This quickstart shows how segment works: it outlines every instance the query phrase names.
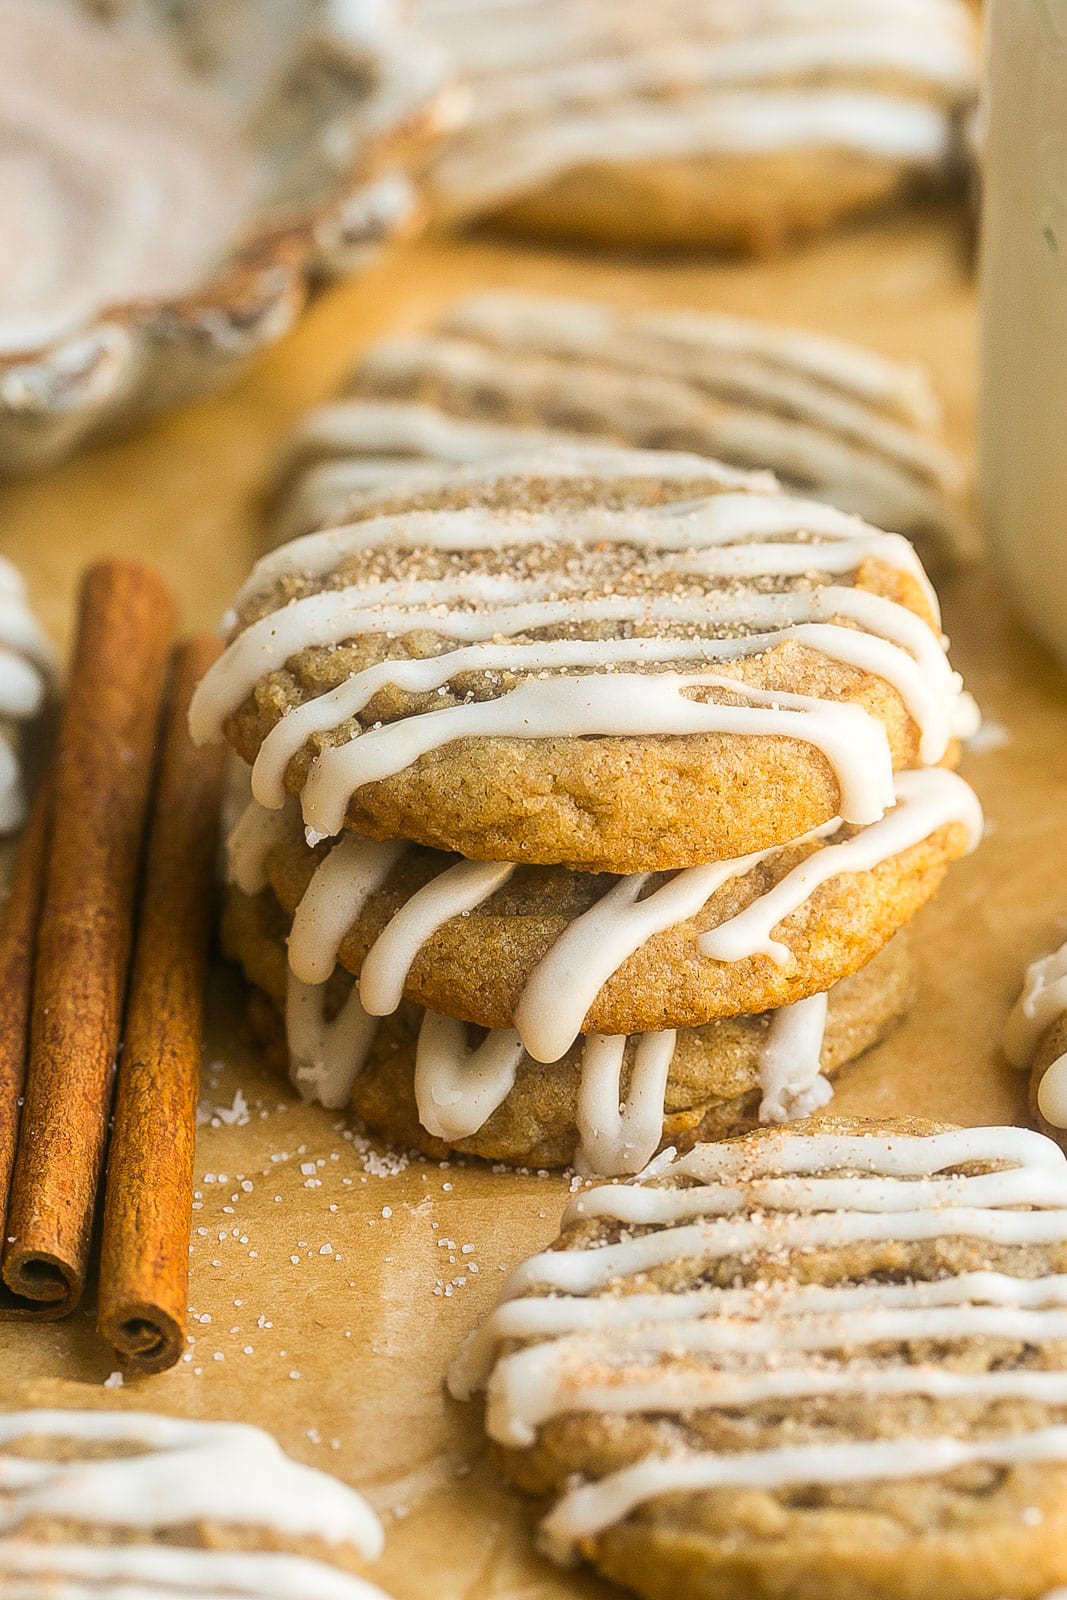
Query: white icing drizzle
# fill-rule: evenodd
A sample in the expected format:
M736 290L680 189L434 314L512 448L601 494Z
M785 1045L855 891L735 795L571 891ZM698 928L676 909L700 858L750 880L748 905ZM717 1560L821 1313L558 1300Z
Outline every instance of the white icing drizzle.
M648 1458L637 1465L566 1494L541 1524L538 1543L545 1553L564 1563L573 1558L576 1545L624 1519L636 1507L662 1494L722 1488L783 1488L795 1483L844 1484L941 1476L975 1463L1007 1466L1067 1460L1067 1426L1055 1426L1020 1434L995 1436L972 1442L943 1437L818 1444L725 1456L697 1454L659 1460ZM1041 1398L1039 1381L1029 1393Z
M379 842L349 835L336 845L315 872L295 912L288 941L290 970L305 984L324 984L333 972L343 938L370 896L383 885L406 849L402 841Z
M514 1027L531 1057L546 1064L560 1059L574 1043L602 986L649 938L693 917L726 882L742 876L776 852L770 849L728 861L680 871L647 895L648 873L618 878L600 900L569 924L530 974L515 1008ZM731 963L760 953L785 966L795 961L787 945L771 938L771 931L802 907L819 886L843 874L871 870L952 822L963 823L973 846L981 835L982 817L976 798L961 778L938 768L898 774L894 809L849 840L823 846L734 917L696 938L698 952ZM360 979L363 1007L376 1016L392 1014L399 1002L420 949L447 921L475 910L506 884L515 870L512 864L460 862L435 876L394 914L365 957ZM291 968L305 983L323 983L332 974L343 939L367 897L382 885L402 856L403 844L379 844L348 833L316 869L294 917L289 946ZM804 1114L795 1107L825 1102L826 1092L815 1080L819 1053L816 1006L782 1015L768 1037L764 1076L765 1115L769 1121ZM791 844L820 840L840 825L834 820Z
M273 848L297 832L299 817L297 802L288 798L279 810L269 810L252 801L245 805L226 839L226 878L248 896L256 895L266 887L268 882L266 867L267 860Z
M819 993L790 1006L782 1007L773 1012L761 1054L760 1082L762 1094L759 1112L760 1123L784 1123L812 1114L827 1104L833 1093L830 1083L821 1073L821 1056L827 1017L827 994Z
M0 1573L5 1600L75 1600L211 1600L289 1600L297 1594L301 1600L389 1600L379 1587L317 1560L274 1552L234 1552L162 1545L37 1544L10 1537L0 1543Z
M56 667L56 653L30 610L22 577L11 563L0 557L0 834L18 829L25 817L26 800L20 756L20 727L39 717Z
M962 1273L928 1282L803 1284L792 1276L740 1288L703 1287L675 1293L641 1286L644 1272L679 1261L697 1278L701 1265L728 1256L787 1258L788 1254L855 1243L968 1237L993 1245L1067 1245L1067 1162L1053 1142L1022 1129L984 1127L931 1135L781 1134L756 1142L698 1146L685 1157L655 1164L654 1176L694 1181L675 1188L636 1183L591 1189L574 1198L563 1221L614 1216L624 1228L620 1242L542 1253L512 1272L497 1310L469 1340L449 1375L450 1388L459 1399L487 1386L489 1435L514 1448L532 1445L542 1424L565 1411L684 1414L809 1397L921 1395L979 1402L1015 1397L1055 1407L1067 1406L1067 1372L1060 1366L954 1370L888 1356L877 1347L986 1338L1043 1348L1067 1338L1067 1273L1017 1279L1000 1270ZM660 1494L709 1489L870 1482L940 1475L972 1462L1005 1464L1067 1460L1067 1427L1056 1425L985 1438L912 1437L803 1444L731 1454L680 1449L565 1488L541 1529L541 1545L558 1560ZM956 1170L970 1163L997 1164L994 1171L965 1175ZM587 1299L608 1286L619 1292Z
M584 1041L577 1118L580 1142L576 1163L578 1170L611 1177L640 1170L654 1154L663 1135L664 1103L670 1067L676 1047L675 1030L637 1035L628 1100L621 1106L621 1079L627 1042L626 1036L593 1035Z
M410 969L424 943L448 921L478 907L506 883L515 871L514 864L463 860L435 877L398 910L369 950L360 971L360 988L365 1009L376 1016L391 1015L399 1006Z
M244 1424L200 1422L138 1412L31 1410L0 1415L0 1478L5 1488L0 1510L0 1578L6 1595L54 1593L58 1600L79 1600L104 1593L147 1599L228 1594L253 1600L280 1600L297 1592L306 1600L385 1600L376 1587L319 1560L273 1550L231 1551L152 1542L154 1535L200 1521L262 1531L270 1538L313 1539L351 1547L369 1561L380 1555L383 1539L380 1522L365 1501L337 1479L288 1459L270 1435ZM13 1454L2 1448L31 1437L144 1447L137 1455L49 1462ZM136 1543L42 1543L19 1534L24 1525L39 1517L73 1521L107 1529L135 1529L143 1537Z
M504 1100L514 1084L516 1071L524 1053L522 1044L514 1030L492 1030L474 1052L467 1048L465 1023L427 1011L421 1024L416 1057L415 1090L420 1122L432 1136L452 1140L469 1136L480 1130Z
M331 836L341 829L349 799L363 785L393 775L431 751L462 737L532 738L707 733L795 737L820 749L837 773L844 819L864 823L878 817L890 801L889 743L883 724L855 705L803 695L769 694L710 671L626 673L627 662L665 669L673 664L740 660L790 640L892 683L920 730L922 761L937 762L947 746L962 685L947 663L943 644L910 609L850 585L833 584L768 593L751 585L768 575L786 580L814 570L832 578L875 556L908 572L930 591L906 542L824 509L809 515L803 501L727 491L686 505L623 513L604 510L519 516L467 510L390 516L304 539L260 563L240 598L243 604L289 573L324 577L352 552L397 543L473 552L501 543L631 543L656 551L663 570L711 586L708 592L685 596L591 592L581 577L468 573L462 578L354 583L295 599L240 632L197 690L190 725L197 740L214 738L262 677L307 647L328 647L365 634L403 635L422 629L458 643L439 657L380 662L284 716L264 742L253 770L253 792L264 805L281 804L288 761L312 733L330 733L357 716L379 689L429 693L462 672L513 673L519 680L493 697L406 716L324 748L313 758L301 799L310 839ZM699 637L527 640L521 636L550 626L588 627L610 624L699 629ZM700 693L730 696L741 704L693 699ZM800 541L781 538L792 522Z
M1067 1128L1067 1053L1058 1056L1045 1071L1038 1086L1037 1095L1038 1109L1046 1121L1054 1128Z
M340 1012L330 1023L326 1022L324 985L304 983L289 969L287 983L286 1024L291 1080L304 1099L318 1102L328 1109L342 1109L348 1104L354 1084L368 1057L378 1026L378 1020L365 1012L360 1002L358 986L354 985Z
M378 546L403 549L430 548L461 553L552 543L576 545L635 544L688 554L732 549L734 562L744 555L736 547L803 534L809 542L772 551L773 559L806 563L799 570L810 570L817 556L819 570L850 571L865 557L874 557L911 574L919 584L936 618L937 598L909 541L873 528L859 518L816 501L776 494L725 490L678 505L623 512L595 509L582 516L572 512L509 514L503 510L415 511L400 515L370 516L362 521L308 534L261 558L235 600L236 609L269 591L281 577L325 577L349 557ZM693 458L689 476L706 480L717 464ZM528 459L510 465L538 475ZM505 475L506 463L497 462L490 480ZM823 544L844 544L845 552L823 549Z
M969 850L976 848L982 836L984 823L979 800L959 776L938 768L897 774L895 806L881 820L839 844L832 845L806 859L775 886L732 919L698 936L697 947L701 954L729 963L760 952L780 965L790 965L794 959L788 947L772 938L772 929L805 902L817 886L842 873L868 871L923 840L948 823L959 822L967 828Z
M1004 1052L1012 1064L1023 1071L1029 1068L1043 1037L1058 1019L1067 1013L1067 943L1054 952L1030 964L1026 971L1022 992L1006 1023L1002 1041ZM1067 1128L1067 1057L1062 1055L1048 1065L1037 1088L1038 1108L1047 1122L1057 1129Z

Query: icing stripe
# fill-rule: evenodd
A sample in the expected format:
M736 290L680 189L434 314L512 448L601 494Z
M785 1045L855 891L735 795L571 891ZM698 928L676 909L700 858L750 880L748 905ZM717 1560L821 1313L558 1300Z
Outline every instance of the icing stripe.
M277 1552L229 1551L161 1545L39 1544L9 1537L0 1544L0 1572L5 1600L72 1600L208 1600L292 1600L298 1594L301 1600L389 1600L382 1590L367 1581L316 1560Z
M481 1128L510 1092L523 1051L522 1043L512 1030L492 1031L474 1052L466 1047L466 1024L426 1011L420 1030L416 1057L415 1092L421 1125L433 1136L453 1141L474 1134Z
M775 854L776 847L722 863L680 871L647 894L648 873L619 878L603 896L566 927L528 977L514 1011L514 1026L531 1057L547 1064L563 1057L576 1039L602 987L650 938L696 916L723 885L744 875ZM696 940L696 949L719 960L737 961L762 952L785 964L796 962L787 945L770 939L770 931L799 910L821 884L848 873L872 870L951 823L963 823L975 844L981 832L981 813L971 789L953 773L934 769L897 775L895 808L855 837L823 847L737 915ZM516 868L508 863L458 862L427 882L396 912L366 954L360 976L363 1005L372 1015L390 1015L399 1004L413 965L426 942L449 921L477 909L507 883ZM379 844L349 833L316 868L294 917L289 942L290 967L306 983L324 983L333 971L344 939L368 897L385 882L404 851L402 844ZM825 1103L825 1089L816 1083L820 1018L793 1007L773 1026L764 1065L765 1119L782 1121L800 1114L796 1105ZM231 879L240 868L249 884L262 887L264 857L275 836L255 815L237 825ZM781 849L824 838L840 826L833 820ZM260 851L246 856L240 847L246 838L259 841Z
M966 1304L1032 1308L1067 1307L1067 1273L1019 1280L1001 1273L979 1271L927 1282L814 1285L772 1281L755 1289L708 1289L670 1293L631 1293L616 1297L578 1298L560 1294L504 1299L466 1340L448 1373L448 1388L457 1400L468 1400L488 1383L500 1346L510 1340L534 1339L666 1323L678 1327L683 1337L687 1322L713 1314L727 1318L788 1320L810 1313L833 1313L885 1308L912 1309Z
M1054 952L1030 964L1026 971L1022 992L1010 1014L1004 1030L1002 1047L1009 1061L1019 1069L1029 1069L1044 1036L1060 1018L1067 1014L1067 943ZM1067 1055L1060 1055L1047 1065L1037 1085L1036 1097L1039 1113L1052 1128L1067 1129Z
M148 1530L203 1520L352 1545L370 1560L380 1555L383 1539L380 1522L365 1501L340 1481L287 1458L271 1435L244 1424L194 1422L174 1417L134 1412L31 1410L0 1414L0 1447L32 1437L93 1442L121 1442L145 1446L144 1453L124 1458L53 1462L2 1454L0 1464L7 1493L0 1504L0 1532L10 1535L34 1517L61 1519Z
M669 1073L676 1046L676 1032L670 1031L638 1035L627 1101L622 1105L621 1077L627 1040L625 1036L593 1035L584 1042L577 1120L580 1140L577 1169L608 1176L638 1171L657 1150L663 1133L664 1103Z
M302 983L289 968L287 981L286 1024L291 1080L304 1099L318 1102L328 1109L343 1109L348 1105L354 1084L368 1057L379 1022L365 1012L360 1002L358 987L354 985L342 1009L330 1024L326 1022L324 1011L324 986Z
M1067 1461L1067 1426L1057 1426L970 1442L936 1436L802 1446L729 1455L686 1455L663 1459L649 1459L564 1494L540 1526L539 1546L556 1560L570 1561L578 1541L596 1536L643 1504L663 1494L729 1488L781 1489L792 1484L849 1484L941 1476L975 1463L1006 1466Z

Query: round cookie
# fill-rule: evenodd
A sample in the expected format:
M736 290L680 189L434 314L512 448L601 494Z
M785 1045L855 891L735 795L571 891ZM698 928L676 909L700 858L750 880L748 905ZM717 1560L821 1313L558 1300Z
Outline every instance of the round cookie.
M417 1069L422 1013L407 1002L381 1024L351 1090L351 1106L365 1124L391 1142L413 1146L436 1158L453 1151L513 1165L549 1167L572 1165L579 1154L601 1159L596 1170L606 1171L612 1140L582 1137L583 1040L556 1062L542 1065L516 1047L513 1079L502 1099L473 1133L448 1132L432 1116L432 1100L420 1091ZM761 1080L774 1014L723 1018L702 1028L679 1030L671 1055L653 1137L618 1170L635 1171L663 1146L687 1147L698 1139L724 1137L756 1124L766 1088ZM817 1066L829 1078L891 1031L914 997L914 965L906 935L899 935L865 967L830 990ZM257 1030L284 1062L286 1055L284 1013L289 978L285 946L286 918L269 892L251 898L231 888L227 891L223 923L223 945L259 992L253 1012ZM638 1039L627 1039L614 1101L632 1096ZM331 982L326 1007L336 1017L352 989L348 977L339 973ZM460 1031L463 1049L477 1048L482 1030Z
M281 823L282 841L270 846L276 819L253 806L232 837L230 875L254 890L265 874L290 919L289 958L295 973L309 983L325 981L337 961L360 978L362 1003L374 1014L389 1014L402 996L424 1007L490 1029L516 1028L538 1060L553 1061L581 1034L621 1034L700 1025L716 1018L786 1006L827 988L866 963L938 888L950 861L978 842L982 819L973 794L958 776L936 769L901 775L899 807L865 830L844 829L736 866L738 876L725 878L726 868L628 880L543 867L475 866L416 846L395 851L348 834L339 845L309 850L293 817Z
M1067 1579L1067 1177L1062 1151L1038 1134L1014 1128L948 1129L909 1119L881 1123L825 1118L695 1149L634 1183L588 1189L570 1202L557 1245L514 1270L498 1306L453 1364L449 1386L457 1399L487 1389L486 1427L506 1475L548 1506L537 1541L556 1560L584 1559L648 1600L741 1600L787 1594L801 1600L994 1600L1009 1594L1033 1600Z
M265 558L239 596L230 645L198 690L191 726L201 741L223 732L256 769L256 794L270 806L297 792L312 833L327 837L347 826L375 838L405 838L479 859L556 863L592 871L662 870L719 861L785 842L838 815L853 823L873 822L892 801L892 770L946 759L961 685L946 663L932 594L910 546L831 510L754 489L744 478L708 464L702 492L666 474L653 454L642 477L548 476L530 467L486 485L462 484L342 529L314 535Z
M361 1574L383 1549L383 1529L369 1503L339 1480L288 1458L269 1434L245 1424L200 1421L136 1411L35 1409L0 1415L0 1463L5 1485L5 1536L0 1542L0 1590L7 1596L123 1596L228 1595L234 1600L264 1600L265 1596L300 1595L303 1600L389 1600Z
M677 1L649 10L608 0L557 0L547 5L437 5L430 0L422 24L447 50L471 87L471 113L431 168L431 192L441 219L452 222L487 220L506 229L577 242L670 248L698 244L760 252L878 204L920 179L944 180L955 145L954 116L976 97L977 56L974 24L961 0L917 0L902 13L891 0L742 8Z
M342 397L316 408L301 421L288 444L278 481L284 493L271 525L275 544L333 523L400 485L422 488L453 466L484 464L511 454L573 448L584 435L627 447L690 450L743 467L769 467L788 488L928 542L934 554L960 553L974 542L961 508L962 466L943 443L940 406L921 368L892 362L872 351L806 330L697 311L627 311L602 303L495 290L470 295L448 307L430 331L382 338L364 351Z

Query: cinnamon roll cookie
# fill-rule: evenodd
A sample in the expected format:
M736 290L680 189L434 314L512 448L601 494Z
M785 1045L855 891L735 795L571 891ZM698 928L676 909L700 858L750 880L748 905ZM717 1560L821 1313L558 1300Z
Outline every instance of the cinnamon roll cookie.
M1067 1170L1061 1150L1039 1134L1013 1128L950 1129L919 1122L870 1123L828 1120L752 1134L658 1163L637 1182L587 1189L571 1200L557 1245L514 1270L499 1305L454 1362L449 1387L460 1400L486 1389L486 1428L508 1477L548 1506L537 1535L542 1549L556 1561L583 1559L647 1600L692 1596L742 1600L788 1594L795 1600L1034 1600L1067 1579Z
M835 819L860 827L878 821L894 802L894 772L951 760L962 685L947 663L934 594L909 543L825 506L779 494L763 479L698 459L637 452L607 460L596 450L453 482L284 547L261 561L235 601L228 648L200 685L191 713L195 738L226 736L252 766L255 797L272 809L297 794L311 843L350 828L377 839L405 839L472 858L626 874L703 866L783 845Z
M387 1018L373 1017L362 1007L352 977L339 966L322 986L310 987L295 979L287 957L288 918L269 889L251 897L232 885L226 892L222 929L223 951L240 965L253 988L250 1014L254 1032L305 1095L339 1109L350 1107L365 1125L388 1141L440 1158L453 1152L522 1167L576 1167L603 1176L636 1172L665 1144L683 1149L699 1139L722 1138L764 1121L787 1121L825 1103L837 1073L887 1034L909 1008L915 992L914 961L905 930L860 970L807 1001L773 1011L724 1017L703 1026L615 1035L579 1035L556 1061L534 1059L516 1030L485 1030L403 1000Z
M918 181L942 182L955 159L957 117L975 100L978 73L975 23L963 0L775 0L756 5L723 0L663 0L654 7L614 0L421 0L422 27L446 51L471 90L471 115L439 157L432 174L438 213L448 223L486 220L515 231L584 242L660 246L705 244L760 252L885 202Z
M0 1463L4 1485L4 1536L0 1541L0 1592L9 1597L127 1595L142 1600L195 1594L232 1596L236 1600L388 1600L363 1574L383 1548L380 1521L362 1498L335 1478L286 1458L273 1438L255 1427L125 1411L32 1409L0 1415Z
M818 497L881 526L925 540L939 556L965 553L975 542L962 506L963 469L942 441L939 403L921 368L890 362L872 351L804 330L690 311L625 312L600 304L508 292L483 292L452 305L430 332L381 339L365 352L342 398L313 410L294 433L284 465L272 530L279 542L346 519L354 509L402 484L414 488L433 487L450 467L484 465L521 451L547 454L592 437L617 446L693 451L743 467L770 467L791 491Z
M55 651L29 608L23 579L12 565L0 557L0 833L8 833L19 827L25 817L26 789L23 767L23 746L27 728L41 715L56 668Z
M1029 1073L1031 1112L1042 1130L1062 1143L1067 1142L1067 943L1045 957L1035 960L1027 969L1021 994L1008 1019L1003 1040L1004 1052L1014 1066Z

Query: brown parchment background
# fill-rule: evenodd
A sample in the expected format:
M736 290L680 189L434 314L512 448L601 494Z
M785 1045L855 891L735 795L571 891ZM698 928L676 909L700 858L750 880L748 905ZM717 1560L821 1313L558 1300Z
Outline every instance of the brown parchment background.
M366 1492L385 1517L388 1551L373 1576L403 1600L543 1600L610 1593L592 1578L554 1572L531 1552L526 1512L495 1479L481 1440L477 1407L457 1407L442 1392L442 1374L462 1335L492 1303L506 1267L554 1235L567 1180L418 1162L382 1177L330 1113L302 1106L260 1066L243 1036L240 985L223 971L213 983L205 1101L230 1108L240 1084L251 1108L246 1122L205 1124L199 1136L191 1292L192 1357L166 1376L102 1387L115 1364L85 1312L58 1326L0 1325L0 1407L31 1404L127 1406L254 1422L273 1430L295 1456L337 1473ZM512 248L483 241L412 244L357 284L335 290L235 389L122 443L71 462L45 480L0 491L0 550L23 567L46 625L67 641L77 572L94 555L116 551L154 559L177 586L188 627L212 627L257 552L257 496L286 429L305 407L330 393L364 342L388 329L418 327L451 297L473 287L510 285L611 298L619 303L721 309L811 324L929 364L944 398L953 442L969 452L974 394L974 299L961 220L931 210L875 225L764 264L655 263ZM998 1057L998 1034L1027 962L1067 934L1067 680L1007 615L995 578L979 568L941 586L955 657L989 718L1011 731L1009 744L968 757L964 770L984 799L991 828L979 854L955 868L939 899L921 918L923 1001L904 1029L845 1076L835 1106L860 1113L913 1112L965 1122L1025 1120L1025 1084Z

